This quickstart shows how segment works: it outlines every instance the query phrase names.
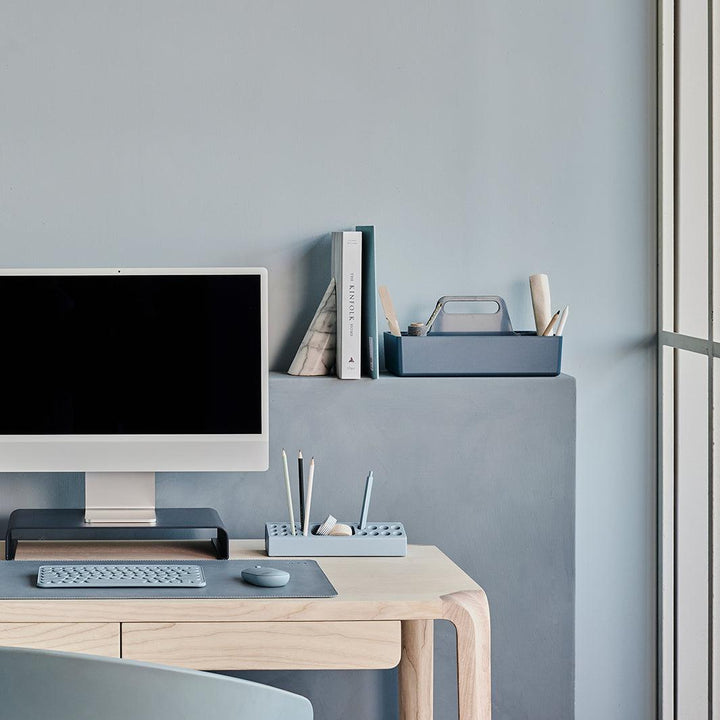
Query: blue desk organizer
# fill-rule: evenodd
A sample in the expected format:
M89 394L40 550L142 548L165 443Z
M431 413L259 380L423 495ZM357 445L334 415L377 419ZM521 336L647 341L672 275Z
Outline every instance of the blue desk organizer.
M367 522L365 529L361 530L357 523L347 523L354 531L352 536L322 536L313 534L320 525L311 525L308 536L302 536L300 523L295 524L297 534L293 537L289 523L285 522L266 523L265 528L265 538L266 552L268 556L301 557L326 556L405 556L407 552L407 537L402 523L386 521Z
M562 337L551 336L543 337L533 332L513 332L504 300L497 296L445 296L437 302L443 305L428 333L420 336L404 334L400 337L384 332L385 364L388 371L398 376L556 376L561 372ZM446 313L444 307L445 302L473 302L494 302L498 308L494 313Z

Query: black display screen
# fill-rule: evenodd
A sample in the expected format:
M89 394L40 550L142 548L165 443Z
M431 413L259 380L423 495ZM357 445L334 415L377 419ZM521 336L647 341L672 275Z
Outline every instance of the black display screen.
M257 275L117 275L76 276L0 276L0 435L86 434L258 434L262 432L261 333L261 277Z

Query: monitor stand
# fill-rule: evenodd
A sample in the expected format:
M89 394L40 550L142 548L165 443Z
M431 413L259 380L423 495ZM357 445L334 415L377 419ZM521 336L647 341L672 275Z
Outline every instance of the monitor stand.
M155 508L155 473L86 473L86 509L16 509L9 516L5 542L5 560L14 560L18 540L166 540L196 539L210 535L218 559L229 559L229 542L227 532L217 510L210 508Z

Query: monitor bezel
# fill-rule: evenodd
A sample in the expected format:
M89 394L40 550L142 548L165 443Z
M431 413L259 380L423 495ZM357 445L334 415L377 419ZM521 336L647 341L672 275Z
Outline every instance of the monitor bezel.
M268 275L265 267L146 268L117 268L58 268L46 269L24 268L0 268L0 276L106 276L129 275L163 276L172 275L257 275L260 279L261 344L261 434L218 434L196 435L191 434L115 435L0 435L0 472L71 472L266 471L269 465L268 336Z

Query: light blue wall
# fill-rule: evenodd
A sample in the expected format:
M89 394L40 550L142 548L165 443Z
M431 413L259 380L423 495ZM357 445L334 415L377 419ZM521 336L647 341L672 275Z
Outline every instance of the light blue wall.
M653 429L654 121L654 3L649 0L392 1L298 0L279 2L157 0L33 2L4 0L0 7L0 264L7 266L85 266L266 265L271 271L271 345L275 367L287 366L328 274L324 233L363 221L378 225L378 279L390 286L402 322L425 319L440 294L492 292L506 296L515 327L531 327L527 274L549 272L556 305L571 303L564 368L578 379L577 572L577 716L583 720L651 718L653 690Z

